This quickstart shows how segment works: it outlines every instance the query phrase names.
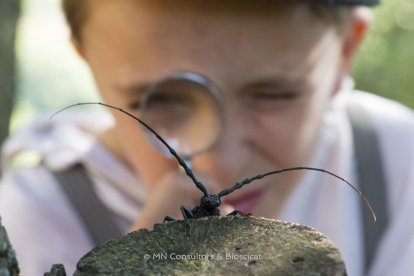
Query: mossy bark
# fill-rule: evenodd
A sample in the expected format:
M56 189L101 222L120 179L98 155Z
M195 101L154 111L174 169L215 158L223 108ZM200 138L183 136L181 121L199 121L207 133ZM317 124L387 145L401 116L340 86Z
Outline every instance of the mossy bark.
M60 264L56 264L54 265L53 265L50 271L51 272L47 272L42 276L66 276L66 269L65 271L64 265Z
M5 229L1 224L1 217L0 220L0 275L4 276L13 275L18 275L20 270L19 269L15 253L9 241L6 230Z
M194 220L190 220L190 229L181 221L154 225L154 231L140 230L109 242L92 250L79 261L75 275L193 275L197 274L206 275L222 275L226 274L235 275L346 275L345 267L339 252L327 238L315 230L301 225L267 219L241 215L230 217L211 217Z

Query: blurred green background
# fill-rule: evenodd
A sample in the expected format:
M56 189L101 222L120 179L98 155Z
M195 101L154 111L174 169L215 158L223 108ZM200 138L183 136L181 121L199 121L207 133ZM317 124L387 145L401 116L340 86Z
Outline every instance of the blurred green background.
M55 110L71 103L98 99L92 77L86 64L78 57L70 44L69 33L65 20L60 8L60 0L23 0L21 4L21 12L17 35L16 48L18 66L17 79L17 98L11 121L11 132L20 127L42 112Z
M355 64L353 72L353 76L359 89L369 91L399 101L414 109L414 0L382 0L382 5L375 9L375 18L374 23L360 51Z
M77 102L97 99L97 94L89 70L82 60L77 57L68 40L69 33L60 9L60 0L24 0L22 4L22 12L18 30L16 49L18 61L18 96L12 118L11 130L14 130L31 119L40 112L51 111L69 104ZM414 0L383 0L382 5L374 9L376 17L372 28L357 58L353 71L353 75L359 89L371 91L389 98L394 99L414 108Z

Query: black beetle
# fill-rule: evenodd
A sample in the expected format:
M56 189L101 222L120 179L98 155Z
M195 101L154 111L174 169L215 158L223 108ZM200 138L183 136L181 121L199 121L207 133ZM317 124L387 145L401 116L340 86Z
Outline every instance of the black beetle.
M276 170L254 176L254 177L247 178L234 184L231 188L225 189L217 194L210 194L206 188L195 176L193 172L182 158L177 153L160 135L141 119L120 108L103 103L97 102L90 102L86 103L77 103L64 108L53 114L51 117L52 118L57 114L71 107L85 105L100 105L117 110L129 116L137 121L152 133L169 151L176 159L187 175L191 178L195 185L203 194L200 201L200 204L190 210L183 206L180 208L186 225L189 226L189 222L188 219L205 217L210 216L220 216L219 206L221 205L221 198L250 183L255 180L261 179L267 176L289 171L300 170L309 170L323 172L341 180L350 186L360 197L369 209L373 217L374 223L376 220L376 216L372 207L364 195L355 187L345 179L333 173L322 169L309 167L295 167ZM164 221L175 221L175 219L170 216L166 216ZM241 212L236 210L228 215L234 215Z

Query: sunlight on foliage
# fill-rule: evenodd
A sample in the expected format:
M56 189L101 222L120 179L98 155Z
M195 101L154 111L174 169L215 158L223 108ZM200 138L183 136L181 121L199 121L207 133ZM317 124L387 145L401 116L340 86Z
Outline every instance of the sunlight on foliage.
M414 72L413 68L414 62L414 1L410 0L383 0L381 6L375 9L375 20L372 28L358 55L353 71L353 75L357 84L357 88L375 93L402 102L414 109Z

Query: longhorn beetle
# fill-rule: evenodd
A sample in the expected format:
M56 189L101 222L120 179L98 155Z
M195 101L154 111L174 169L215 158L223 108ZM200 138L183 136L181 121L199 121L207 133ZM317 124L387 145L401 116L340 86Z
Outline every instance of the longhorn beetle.
M199 205L190 210L183 206L182 205L181 210L186 226L189 227L189 223L188 219L205 217L210 216L220 216L219 206L221 205L221 198L250 183L256 180L261 179L267 176L281 173L289 171L302 170L309 170L321 172L328 174L348 184L360 197L369 209L372 215L374 223L376 222L376 216L372 207L364 195L348 181L338 175L322 169L310 167L295 167L276 170L254 176L235 183L231 188L225 189L217 194L210 194L206 188L195 176L193 172L185 162L169 144L154 130L150 126L140 119L126 111L120 108L99 102L89 102L85 103L79 103L68 106L54 113L50 118L52 118L59 113L65 110L76 106L87 105L99 105L114 109L119 111L136 120L152 133L169 151L176 159L185 172L191 179L195 185L203 194ZM167 215L163 221L176 221L173 217ZM236 210L228 215L233 215L240 212Z

